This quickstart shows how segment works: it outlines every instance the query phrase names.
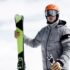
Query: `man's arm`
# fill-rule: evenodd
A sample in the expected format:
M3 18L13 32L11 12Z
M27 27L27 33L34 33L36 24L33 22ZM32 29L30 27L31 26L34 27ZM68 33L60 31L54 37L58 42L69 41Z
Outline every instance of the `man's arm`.
M60 39L61 44L63 47L63 52L61 56L57 61L61 63L63 67L64 65L65 67L65 63L66 65L70 58L70 30L67 28L66 27L63 31L63 35L61 37L61 41Z
M41 41L37 40L36 38L32 39L28 38L29 37L24 36L24 42L25 44L30 46L33 47L38 47L36 46L40 45Z
M62 36L61 37L60 42L63 48L63 51L61 52L63 52L59 59L56 60L51 66L51 70L62 70L64 68L65 70L65 66L67 70L68 68L67 67L69 59L70 59L70 30L68 28L64 28L62 32Z
M35 47L36 47L41 44L41 40L42 36L41 38L41 32L38 32L38 33L34 39L31 39L25 36L24 37L24 43L34 48Z

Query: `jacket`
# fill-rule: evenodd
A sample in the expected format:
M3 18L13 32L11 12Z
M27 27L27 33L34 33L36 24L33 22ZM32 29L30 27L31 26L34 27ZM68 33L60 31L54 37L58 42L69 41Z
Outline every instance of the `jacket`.
M48 57L49 53L53 56L54 60L60 62L63 67L62 70L68 70L68 62L70 58L70 31L67 27L66 25L66 21L62 20L60 20L56 22L45 27L40 30L34 39L30 39L26 37L24 38L24 42L28 45L30 45L32 47L38 47L36 46L41 45L42 53L43 60L42 58L43 62L43 70L50 70L50 64L51 64L47 57Z

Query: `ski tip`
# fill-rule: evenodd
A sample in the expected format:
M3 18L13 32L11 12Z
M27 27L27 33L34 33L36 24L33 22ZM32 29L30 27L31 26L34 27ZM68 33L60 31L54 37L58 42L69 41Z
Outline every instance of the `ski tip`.
M15 21L16 23L20 21L20 20L24 20L24 19L23 15L16 14L15 17Z

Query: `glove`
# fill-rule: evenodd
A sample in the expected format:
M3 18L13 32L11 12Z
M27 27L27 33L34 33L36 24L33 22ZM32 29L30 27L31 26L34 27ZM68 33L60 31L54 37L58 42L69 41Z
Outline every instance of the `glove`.
M51 70L61 70L62 68L61 64L58 62L54 62L56 63L51 64Z

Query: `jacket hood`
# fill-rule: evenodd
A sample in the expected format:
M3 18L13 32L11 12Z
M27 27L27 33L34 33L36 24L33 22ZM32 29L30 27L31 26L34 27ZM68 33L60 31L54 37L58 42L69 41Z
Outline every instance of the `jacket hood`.
M66 23L67 22L63 20L59 20L58 26L59 25L65 25Z

